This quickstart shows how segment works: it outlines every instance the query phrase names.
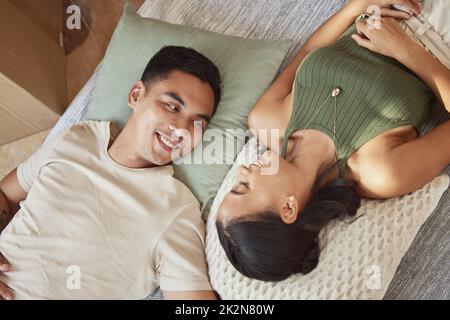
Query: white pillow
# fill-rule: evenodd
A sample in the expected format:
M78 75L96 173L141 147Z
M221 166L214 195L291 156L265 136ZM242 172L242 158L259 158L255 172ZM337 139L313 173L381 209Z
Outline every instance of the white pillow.
M294 275L281 282L264 282L244 277L230 263L219 242L215 225L217 210L225 195L231 189L237 168L241 165L256 157L256 144L253 138L242 150L233 167L226 177L214 201L207 224L206 255L209 267L209 276L213 287L223 299L381 299L384 295L399 263L411 244L419 229L437 205L442 195L449 185L449 176L443 174L421 189L407 196L383 201L363 200L362 205L355 217L332 221L322 232L320 238L320 245L322 249L318 266L308 275Z

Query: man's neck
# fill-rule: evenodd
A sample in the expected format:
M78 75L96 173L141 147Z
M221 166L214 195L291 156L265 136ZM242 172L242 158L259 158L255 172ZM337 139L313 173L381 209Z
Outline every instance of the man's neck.
M137 151L135 148L135 144L133 139L128 131L126 127L125 127L112 142L110 141L108 146L107 151L112 160L121 165L125 167L134 169L147 168L151 168L156 166L139 156Z

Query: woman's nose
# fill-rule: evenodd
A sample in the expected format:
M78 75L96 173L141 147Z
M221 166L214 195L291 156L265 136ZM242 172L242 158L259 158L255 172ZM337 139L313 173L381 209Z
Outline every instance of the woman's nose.
M269 166L271 163L272 158L272 154L271 150L267 150L261 155L259 159L263 167Z

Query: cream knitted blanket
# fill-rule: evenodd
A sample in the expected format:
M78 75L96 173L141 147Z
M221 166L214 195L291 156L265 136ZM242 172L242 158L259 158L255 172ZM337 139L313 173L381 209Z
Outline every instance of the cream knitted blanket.
M399 263L411 244L420 227L437 205L442 195L449 185L449 178L447 174L443 174L421 189L409 195L384 201L364 200L356 216L334 221L321 233L320 244L322 249L319 263L316 269L306 275L294 275L284 281L276 283L253 280L245 277L235 270L229 261L219 242L215 225L217 209L226 193L231 189L237 168L241 165L255 158L257 149L253 139L244 147L221 187L214 201L207 224L206 252L211 283L222 299L381 299L384 295Z

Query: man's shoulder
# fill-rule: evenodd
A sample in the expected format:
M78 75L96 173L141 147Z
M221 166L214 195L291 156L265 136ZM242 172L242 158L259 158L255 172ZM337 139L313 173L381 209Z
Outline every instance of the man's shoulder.
M184 207L187 205L199 206L199 202L193 193L188 187L186 184L172 175L169 178L174 186L175 186L173 191L172 192L176 190L176 196L178 200L178 203L177 201L179 207Z
M50 155L51 154L59 158L62 157L76 157L87 152L91 152L98 153L98 149L102 144L105 139L106 133L110 122L89 120L80 122L67 129L58 136L57 136L41 148Z
M84 133L88 133L96 135L103 134L109 127L110 122L108 121L85 120L84 120L72 126L68 131L69 132L73 132L79 134Z
M59 138L60 141L64 143L70 143L79 144L87 146L86 142L90 142L102 140L105 138L109 125L109 121L101 121L85 120L74 125L66 130Z

